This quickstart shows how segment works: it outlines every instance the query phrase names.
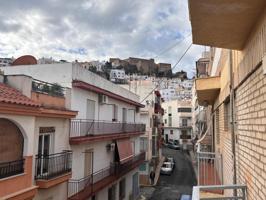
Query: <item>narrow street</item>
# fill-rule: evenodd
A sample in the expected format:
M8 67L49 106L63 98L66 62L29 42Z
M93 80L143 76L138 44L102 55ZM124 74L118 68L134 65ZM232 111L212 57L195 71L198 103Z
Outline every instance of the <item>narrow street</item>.
M183 153L182 151L165 148L163 150L163 154L165 157L169 156L174 158L176 162L176 166L173 172L170 176L165 175L161 175L156 186L152 196L150 199L153 200L179 200L182 194L192 194L192 189L193 185L196 185L196 177L193 169L192 164L187 153Z

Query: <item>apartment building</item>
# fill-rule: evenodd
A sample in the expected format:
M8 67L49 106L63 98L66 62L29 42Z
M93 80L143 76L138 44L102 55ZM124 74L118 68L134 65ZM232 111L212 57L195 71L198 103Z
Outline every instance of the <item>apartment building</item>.
M69 143L69 131L70 119L75 117L77 112L69 110L65 103L66 92L64 88L36 80L24 75L14 75L6 76L0 75L0 108L1 112L0 119L0 138L0 199L38 199L42 200L49 199L67 199L68 180L71 178L71 170L72 154ZM45 84L45 91L42 89Z
M144 100L143 103L145 107L140 109L140 121L145 123L146 129L145 134L141 136L141 148L146 151L146 155L145 162L139 167L140 179L140 183L144 185L148 185L151 183L150 180L149 175L151 171L160 170L160 160L162 162L161 139L163 132L162 126L163 127L162 117L164 112L161 106L162 102L162 98L159 91L154 91L154 83L152 79L146 79L144 80L137 80L131 81L127 84L121 85L121 86L138 95L139 95L141 100Z
M0 58L0 67L10 66L13 62L14 60L14 58Z
M73 151L72 173L72 177L68 182L68 199L135 199L139 193L139 178L138 167L145 161L145 152L140 152L140 141L139 136L145 133L145 125L139 123L139 108L143 106L139 102L138 96L112 83L85 69L76 63L67 63L63 64L39 65L7 67L3 69L7 75L17 73L29 75L47 82L58 83L65 87L69 88L69 98L67 98L67 105L72 109L78 111L76 118L71 121L69 136L70 149Z
M220 184L230 185L231 192L226 190L224 193L234 198L237 196L241 199L258 200L262 200L266 199L265 186L266 175L265 166L265 98L265 72L266 34L265 30L266 24L266 3L264 0L252 1L223 1L189 0L189 6L193 37L193 43L198 44L216 47L213 51L210 77L202 78L196 80L196 88L198 101L200 105L208 106L212 107L210 114L211 119L208 124L212 123L213 127L214 152L222 156L220 179ZM233 189L238 189L238 191L232 192ZM219 188L224 190L224 186Z
M173 141L177 142L185 148L188 142L190 143L192 132L192 125L191 123L192 119L192 115L191 102L189 101L181 101L174 100L170 101L161 103L165 113L163 117L164 127L164 140L167 144L170 141L174 142Z

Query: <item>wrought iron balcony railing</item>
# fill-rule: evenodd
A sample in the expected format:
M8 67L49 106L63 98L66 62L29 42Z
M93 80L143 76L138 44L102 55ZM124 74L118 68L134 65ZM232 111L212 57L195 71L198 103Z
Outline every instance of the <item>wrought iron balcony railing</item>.
M38 80L34 79L32 81L32 91L46 94L59 97L64 97L65 95L65 88L61 86L58 84L53 84Z
M67 173L71 172L72 160L72 152L70 151L65 151L61 153L52 154L48 155L36 155L36 162L35 167L36 165L35 172L35 179L41 179L48 180Z
M145 161L145 152L143 152L137 155L136 155L130 160L124 163L111 163L109 167L100 170L92 174L81 179L73 179L69 180L68 185L68 199L75 200L83 199L87 199L88 198L100 188L100 189L107 185L108 185L121 177L125 174L133 169Z
M108 134L132 133L135 132L145 132L145 124L129 123L118 122L104 121L93 120L85 119L75 119L71 121L70 135L70 139L72 137L78 137L87 136L91 135L91 136L95 135Z
M12 176L23 173L24 171L24 159L19 160L13 161L8 162L0 163L0 180L1 178L5 178L11 176Z

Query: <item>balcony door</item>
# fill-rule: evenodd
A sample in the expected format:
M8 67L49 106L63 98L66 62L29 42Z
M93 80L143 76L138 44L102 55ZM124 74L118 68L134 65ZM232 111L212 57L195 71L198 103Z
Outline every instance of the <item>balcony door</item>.
M87 108L86 115L86 119L89 119L94 120L95 118L95 101L87 99Z
M84 177L86 177L92 174L93 172L93 150L91 149L86 149L85 152L84 168Z
M49 165L47 157L51 152L51 134L49 133L39 134L38 154L38 162L41 162L39 163L38 164L38 174L41 174L48 173L48 167Z

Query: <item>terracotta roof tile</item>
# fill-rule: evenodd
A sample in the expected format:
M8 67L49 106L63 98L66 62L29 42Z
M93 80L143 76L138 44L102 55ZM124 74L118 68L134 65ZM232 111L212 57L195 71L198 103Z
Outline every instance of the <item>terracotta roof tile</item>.
M24 95L19 91L11 87L6 85L7 84L0 83L0 102L6 103L17 104L21 105L30 106L38 107L41 105L36 102L32 100L31 99Z

